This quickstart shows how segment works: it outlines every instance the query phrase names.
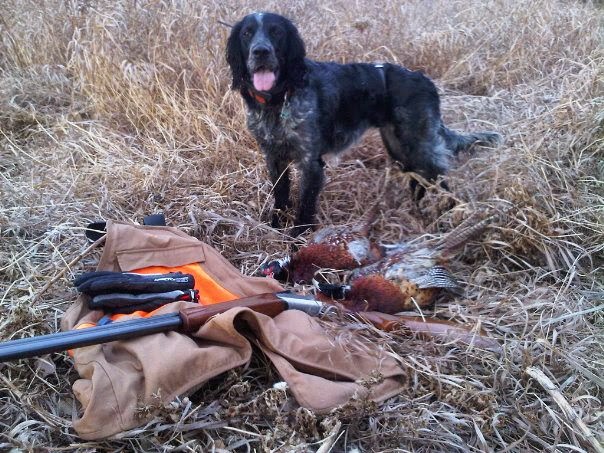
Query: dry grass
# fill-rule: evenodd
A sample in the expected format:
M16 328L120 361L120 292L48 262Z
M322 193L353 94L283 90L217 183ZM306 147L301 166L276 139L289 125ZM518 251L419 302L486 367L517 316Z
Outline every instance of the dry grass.
M449 177L458 206L446 212L446 194L433 190L418 209L409 200L405 179L382 154L378 136L370 133L353 151L328 168L328 183L321 199L320 219L325 223L349 223L378 197L385 201L373 235L388 243L417 233L446 231L474 210L487 206L509 206L508 215L453 263L453 271L468 284L465 296L433 309L441 318L478 322L505 346L502 358L364 328L356 332L390 349L409 370L409 390L380 406L357 400L325 417L294 408L288 393L270 387L280 379L262 358L207 385L201 392L158 410L153 422L116 440L81 443L69 426L76 407L69 385L77 376L66 357L59 356L0 365L0 449L35 450L124 451L315 451L328 436L332 451L542 451L590 451L599 442L581 430L580 422L603 441L604 176L602 6L577 1L463 0L347 2L240 2L70 0L66 1L4 0L0 20L0 338L6 339L57 330L57 319L76 296L69 282L74 273L94 266L98 255L87 256L31 305L32 298L85 247L81 227L98 217L137 220L149 212L165 211L171 224L214 245L245 273L251 275L264 260L285 253L294 242L265 224L270 208L270 186L258 148L244 127L243 102L229 90L223 49L228 30L217 21L233 22L254 8L283 12L297 21L313 58L340 60L387 60L427 71L442 88L444 117L455 128L497 129L507 137L504 147L463 159Z

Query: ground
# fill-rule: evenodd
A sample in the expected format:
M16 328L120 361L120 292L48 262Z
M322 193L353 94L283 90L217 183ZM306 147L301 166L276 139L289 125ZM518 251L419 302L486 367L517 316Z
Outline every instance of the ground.
M350 153L327 165L327 186L320 199L319 220L325 224L352 224L376 198L383 202L371 236L386 244L423 234L443 234L476 211L493 208L504 214L479 238L469 243L450 265L465 287L464 295L425 311L425 315L479 325L503 344L501 357L455 345L415 339L404 332L388 334L367 328L359 334L389 350L409 371L412 383L404 393L379 405L356 400L324 417L296 408L286 390L271 388L280 379L262 357L210 383L194 395L159 408L152 422L117 439L84 443L71 428L72 414L80 410L69 385L78 378L66 354L0 364L0 450L131 451L328 451L596 451L604 430L602 403L604 255L604 177L602 7L598 1L447 0L394 2L242 2L58 0L4 0L0 16L0 340L56 331L61 314L77 297L70 280L79 272L94 269L100 250L79 257L88 245L81 231L88 222L102 218L139 222L145 214L164 211L170 224L216 247L244 274L253 275L262 263L291 251L295 240L268 226L272 192L261 155L245 127L243 102L230 90L224 50L228 27L244 14L259 9L284 13L298 24L310 58L339 61L388 61L426 72L438 84L446 123L459 130L496 129L506 138L501 148L464 154L448 177L451 194L433 188L417 207L408 194L408 180L383 153L378 135L370 132Z

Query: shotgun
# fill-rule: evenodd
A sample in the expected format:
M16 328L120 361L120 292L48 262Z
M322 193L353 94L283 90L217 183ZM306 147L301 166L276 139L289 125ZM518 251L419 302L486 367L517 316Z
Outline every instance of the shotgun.
M335 306L316 300L311 296L298 295L290 292L279 292L256 295L222 303L181 309L178 313L172 313L109 323L92 327L8 341L0 344L0 363L18 359L29 358L41 355L92 345L133 338L166 331L179 331L185 334L195 332L212 317L236 307L246 307L254 311L273 317L286 310L295 309L300 310L312 316L319 316L337 310ZM384 331L391 331L397 328L405 328L421 335L459 341L468 344L473 344L478 347L491 350L501 348L496 341L481 334L471 334L469 329L455 324L451 322L427 319L422 321L417 317L393 316L375 312L357 314Z
M205 306L189 307L182 309L177 313L172 313L109 323L109 324L26 338L0 343L0 363L16 359L29 358L55 352L59 352L86 346L137 337L165 331L179 331L183 333L191 333L196 331L212 317L235 307L246 307L263 314L273 317L286 310L297 309L313 316L321 315L333 307L313 299L312 297L299 295L288 292L262 294Z

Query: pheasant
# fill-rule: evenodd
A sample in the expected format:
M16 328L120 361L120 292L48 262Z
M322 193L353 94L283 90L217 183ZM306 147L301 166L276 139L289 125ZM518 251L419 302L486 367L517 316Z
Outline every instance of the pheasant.
M353 226L331 226L323 228L314 233L308 244L297 251L291 256L272 261L263 266L260 271L263 275L272 277L284 282L297 283L310 283L318 269L325 268L344 270L348 270L374 263L383 256L383 251L380 246L368 238L369 231L375 219L377 211L377 204Z
M430 240L407 242L403 242L390 247L382 258L371 264L352 270L346 285L318 284L319 289L322 293L337 299L351 311L377 311L390 314L431 305L441 292L460 293L461 287L459 283L447 269L446 264L453 254L471 238L484 230L493 217L493 215L478 221L475 215L465 221L432 245Z

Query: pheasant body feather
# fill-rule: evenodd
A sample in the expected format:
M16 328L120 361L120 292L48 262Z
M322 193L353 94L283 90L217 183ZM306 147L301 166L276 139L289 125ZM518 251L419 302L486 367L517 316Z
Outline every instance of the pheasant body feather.
M375 262L384 255L381 248L367 237L370 224L375 216L373 208L359 225L351 227L343 226L331 226L323 228L315 233L306 246L302 247L292 255L288 262L282 265L276 261L269 262L261 271L264 275L286 276L285 280L294 283L310 283L318 270L322 268L341 270L349 270ZM273 270L278 268L282 270L277 273Z
M473 237L482 232L494 217L478 218L474 215L440 238L424 236L389 246L381 247L367 238L369 222L363 223L361 227L327 227L317 231L307 246L301 248L287 261L280 262L287 275L287 280L296 283L310 283L318 269L325 268L340 270L351 270L346 285L319 284L319 288L326 295L337 298L350 309L358 311L380 311L386 313L394 313L432 305L442 292L460 294L461 286L447 268L447 264L454 254Z
M341 293L344 297L342 303L352 310L366 310L393 313L431 305L442 292L458 293L462 290L460 284L446 268L446 264L456 250L463 246L469 239L485 229L492 217L478 221L474 219L468 219L435 243L433 240L420 238L412 242L403 242L385 248L384 256L375 262L352 270L348 280L348 289ZM337 290L332 287L329 293L338 294Z

